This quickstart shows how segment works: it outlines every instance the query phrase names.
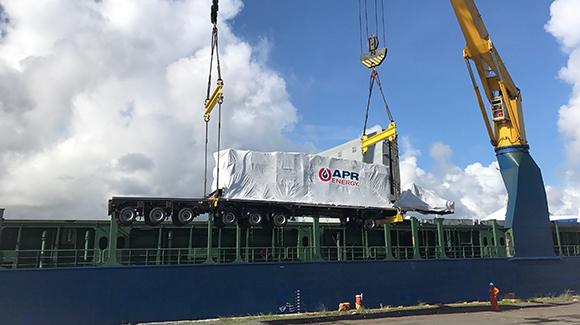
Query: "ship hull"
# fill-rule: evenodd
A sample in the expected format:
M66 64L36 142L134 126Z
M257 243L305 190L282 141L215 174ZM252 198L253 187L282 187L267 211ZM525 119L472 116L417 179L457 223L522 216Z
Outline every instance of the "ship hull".
M370 309L385 306L415 305L421 303L454 303L460 301L486 301L489 282L494 282L500 290L500 297L513 292L518 299L558 294L570 290L578 292L580 288L580 257L516 259L504 258L365 261L350 261L184 265L0 270L0 307L0 324L121 324L159 321L200 319L242 315L314 311L338 309L339 302L350 302L354 306L355 295L363 293L362 305Z

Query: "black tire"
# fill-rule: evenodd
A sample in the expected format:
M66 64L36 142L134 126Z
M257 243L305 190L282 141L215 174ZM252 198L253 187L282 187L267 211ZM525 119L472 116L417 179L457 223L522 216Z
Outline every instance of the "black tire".
M376 220L374 219L368 219L364 220L363 228L368 231L372 230L376 228Z
M130 207L126 207L122 209L117 213L117 220L120 225L125 226L129 226L135 221L136 217L136 212L134 208Z
M172 217L173 223L179 226L182 226L192 221L197 215L193 209L191 208L181 208L178 213L173 215Z
M234 211L229 210L225 210L221 215L221 220L224 226L229 226L235 224L235 223L237 220L237 216Z
M152 226L156 226L160 224L164 221L166 217L166 213L164 209L160 207L156 207L152 209L151 209L147 215L146 218L146 223Z
M248 224L251 226L257 226L261 224L263 220L262 214L261 214L257 212L253 212L251 213L250 213L247 219Z
M275 213L271 220L274 226L279 227L283 227L287 222L288 218L286 214L282 213Z

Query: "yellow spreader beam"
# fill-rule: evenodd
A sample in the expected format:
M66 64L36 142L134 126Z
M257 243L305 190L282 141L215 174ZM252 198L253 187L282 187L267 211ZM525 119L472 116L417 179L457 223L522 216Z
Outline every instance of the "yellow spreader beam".
M379 142L383 141L387 139L391 141L397 136L396 130L396 126L394 122L389 123L389 127L385 130L375 135L370 137L364 136L362 138L362 150L364 154L367 151L369 147Z
M211 97L206 101L205 106L206 110L204 114L205 120L209 119L210 114L213 109L217 103L221 100L222 96L223 81L219 80L218 79L218 83L217 87Z

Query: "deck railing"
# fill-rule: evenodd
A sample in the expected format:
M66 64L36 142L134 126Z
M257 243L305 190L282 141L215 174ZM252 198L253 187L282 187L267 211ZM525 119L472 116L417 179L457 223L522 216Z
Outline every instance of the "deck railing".
M34 268L57 267L82 267L102 264L102 251L95 249L56 249L54 250L24 250L0 251L2 267L7 268Z
M416 252L414 246L401 246L391 247L390 255L386 246L352 246L346 247L324 246L317 252L314 247L221 247L213 248L208 256L208 248L136 248L116 249L116 255L111 257L111 250L87 249L27 250L0 251L1 268L37 268L60 267L76 267L106 265L171 265L180 264L286 262L321 260L321 261L358 260L410 259L463 258L478 258L506 256L506 247L482 246L446 246L443 253L440 247L428 246L420 246ZM563 256L580 256L580 245L567 245L561 247Z

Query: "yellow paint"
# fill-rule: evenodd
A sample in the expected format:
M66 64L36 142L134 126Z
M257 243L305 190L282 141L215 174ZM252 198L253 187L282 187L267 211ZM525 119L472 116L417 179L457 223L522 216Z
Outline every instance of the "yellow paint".
M383 141L387 139L391 141L397 136L396 130L396 126L394 122L389 123L389 127L385 130L371 137L363 136L362 139L362 149L363 153L367 151L369 147L379 142Z
M397 215L376 220L377 224L377 225L381 225L389 223L403 222L403 215L399 212L397 212Z
M496 147L527 144L521 101L521 95L505 66L491 40L481 17L473 0L450 0L466 41L466 45L463 51L464 58L471 60L476 67L482 87L489 102L491 102L499 91L507 107L507 119L499 121L493 121L493 134L489 126L489 117L482 108L482 112L492 144ZM475 90L480 106L482 106L478 90Z
M209 119L210 114L213 109L218 102L222 99L222 93L221 91L223 87L223 83L220 79L216 88L214 92L210 98L206 101L205 106L206 110L204 114L205 119Z
M386 55L380 55L375 57L367 59L368 60L361 61L363 64L369 68L371 68L377 66L381 64L385 56Z

